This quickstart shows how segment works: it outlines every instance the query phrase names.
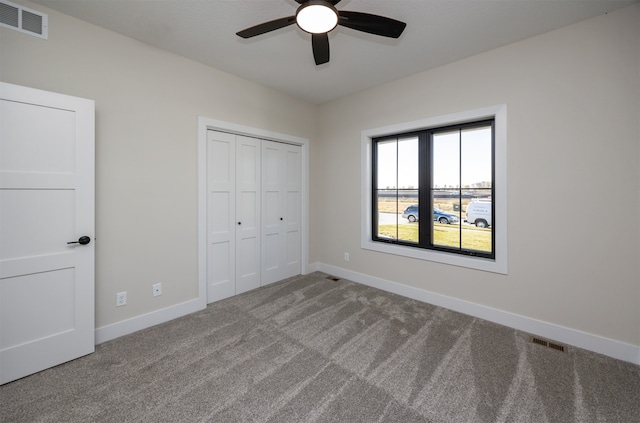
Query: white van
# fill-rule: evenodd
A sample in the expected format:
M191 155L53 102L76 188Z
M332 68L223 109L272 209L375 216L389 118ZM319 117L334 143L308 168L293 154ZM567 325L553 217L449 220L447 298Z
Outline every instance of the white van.
M472 202L467 205L466 214L466 221L470 224L474 224L480 228L485 228L492 225L492 205L491 201L483 200L477 200Z

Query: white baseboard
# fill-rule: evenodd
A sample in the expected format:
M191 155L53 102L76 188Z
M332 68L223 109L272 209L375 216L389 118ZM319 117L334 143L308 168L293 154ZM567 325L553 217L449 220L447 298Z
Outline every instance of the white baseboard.
M172 306L135 317L112 324L100 327L95 330L95 341L96 345L136 332L140 330L148 328L203 309L198 299L194 299L189 301Z
M145 329L206 308L206 293L203 301L198 298L179 304L138 316L108 325L96 328L95 333L95 343L96 345ZM320 270L320 263L312 263L307 266L305 274L312 273Z
M318 262L309 264L307 268L308 272L304 274L312 273L316 271L320 271L320 263L316 263Z
M308 272L320 271L389 292L452 310L556 341L564 343L625 361L640 365L640 346L629 344L570 328L477 304L376 277L321 263L312 263L307 268ZM200 310L204 308L198 298L183 303L98 328L94 331L96 345Z
M633 345L577 330L516 314L473 303L387 280L333 266L320 263L314 263L313 268L326 273L389 292L469 315L539 336L571 345L621 360L640 365L640 346Z

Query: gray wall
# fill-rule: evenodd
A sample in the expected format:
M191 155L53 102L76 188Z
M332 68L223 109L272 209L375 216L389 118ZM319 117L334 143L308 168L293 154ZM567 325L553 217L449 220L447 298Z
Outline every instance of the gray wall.
M319 146L313 158L318 169L321 163L332 163L333 171L324 173L312 188L314 203L311 208L320 210L316 223L320 262L486 306L636 345L640 344L639 208L640 22L637 5L538 36L320 106ZM360 159L360 135L364 130L500 104L507 104L508 184L508 222L509 272L507 276L390 255L360 249ZM343 262L343 252L350 252L350 263Z

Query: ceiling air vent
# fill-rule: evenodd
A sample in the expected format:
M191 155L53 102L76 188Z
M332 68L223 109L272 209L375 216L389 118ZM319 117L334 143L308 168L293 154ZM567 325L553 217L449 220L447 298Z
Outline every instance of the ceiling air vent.
M48 16L44 14L4 0L0 0L0 26L12 29L46 39L48 38Z

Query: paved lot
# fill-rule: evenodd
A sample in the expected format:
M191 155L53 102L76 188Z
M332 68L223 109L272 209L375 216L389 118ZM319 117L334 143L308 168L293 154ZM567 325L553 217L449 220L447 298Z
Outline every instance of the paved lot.
M409 223L407 219L402 217L402 214L386 213L379 213L378 223L381 224L395 224L396 222L399 224L405 224Z
M379 213L378 223L382 225L387 224L395 224L396 222L399 224L409 224L408 220L402 217L402 214L386 213ZM462 225L468 225L468 223L463 220Z

